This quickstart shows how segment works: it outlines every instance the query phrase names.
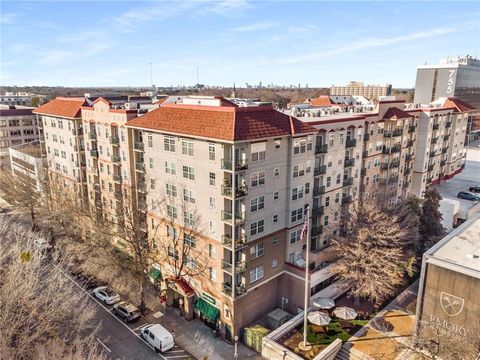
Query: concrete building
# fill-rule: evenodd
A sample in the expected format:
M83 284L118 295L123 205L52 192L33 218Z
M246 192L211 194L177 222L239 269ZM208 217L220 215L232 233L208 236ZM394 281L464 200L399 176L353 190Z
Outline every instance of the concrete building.
M420 336L431 337L439 341L454 341L460 344L471 344L478 351L478 341L480 333L480 304L478 300L480 295L480 215L477 215L452 232L426 252L423 257L416 313L416 330ZM437 334L441 335L440 340L436 338Z
M443 59L436 65L422 65L417 67L417 72L414 101L415 104L428 104L442 97L456 97L463 101L472 105L477 108L480 108L480 60L468 56Z
M25 92L2 92L0 95L0 104L10 105L14 105L31 106L32 98L36 97L40 98L40 102L44 102L47 96L43 95L37 95Z
M333 85L330 89L330 95L343 95L362 96L368 99L373 100L378 100L382 96L387 96L391 95L392 89L392 84L378 85L366 85L362 82L351 81L348 85L343 86Z
M0 107L0 168L9 167L9 157L8 148L11 147L39 140L39 131L37 125L37 121L31 109L18 109L13 106Z
M24 144L9 148L9 152L11 168L13 174L29 179L28 182L32 184L32 187L38 191L42 190L43 183L46 167L45 168L46 163L44 158L42 155L42 149L39 141L35 141L30 143Z

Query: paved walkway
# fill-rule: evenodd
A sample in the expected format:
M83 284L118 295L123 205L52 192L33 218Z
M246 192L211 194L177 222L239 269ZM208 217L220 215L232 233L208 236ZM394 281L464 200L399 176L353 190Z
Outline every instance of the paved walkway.
M178 308L167 307L166 314L163 314L163 309L153 291L147 292L147 307L152 310L146 317L151 323L160 323L170 331L174 331L175 337L175 341L179 346L187 351L200 360L224 360L233 359L234 350L234 346L227 343L219 337L214 336L213 331L199 320L195 319L188 321L180 317ZM261 359L261 357L255 352L239 342L238 345L238 359ZM162 312L162 316L158 317L158 312Z

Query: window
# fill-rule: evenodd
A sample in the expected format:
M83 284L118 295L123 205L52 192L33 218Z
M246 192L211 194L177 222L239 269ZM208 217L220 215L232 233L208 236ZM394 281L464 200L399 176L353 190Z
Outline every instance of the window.
M216 280L216 269L212 267L210 267L209 270L209 276L210 280Z
M251 145L251 156L252 162L256 161L260 161L265 159L266 147L266 142L261 142L263 143L255 143Z
M281 145L281 139L276 139L274 140L275 148L276 149L280 149Z
M273 193L273 200L278 200L279 198L279 192L277 191Z
M196 199L195 193L194 191L186 189L183 190L184 196L184 201L186 201L194 204L195 202L195 197Z
M336 180L336 184L340 184L341 180L341 174L338 174Z
M167 225L167 236L173 239L177 239L177 231L174 227Z
M293 231L290 235L290 244L294 244L295 242L300 241L301 235L301 229Z
M193 226L195 223L195 218L193 213L185 211L184 214L184 224L188 226Z
M256 212L254 211L260 210L264 208L264 196L262 196L252 199L251 200L251 212Z
M153 158L149 158L149 168L152 169L154 168L154 160Z
M215 144L211 143L209 143L209 160L215 160Z
M330 198L328 195L325 199L325 207L328 207L330 204Z
M209 253L209 257L211 258L215 258L216 256L216 249L214 245L210 244L209 243L208 249Z
M193 167L187 166L183 166L183 177L187 179L194 180L195 180L195 172Z
M186 255L185 258L185 266L186 266L192 269L196 269L197 265L195 260L190 256Z
M294 147L293 149L295 154L305 153L306 149L306 138L298 138L294 139Z
M340 194L338 193L336 193L335 196L335 203L339 203L340 198Z
M196 240L194 236L187 234L186 235L185 233L184 238L185 245L190 247L194 248L196 244Z
M174 247L168 246L168 255L174 259L174 260L178 260L179 258L178 254L178 250L173 248Z
M259 279L263 278L264 274L264 269L263 265L260 265L251 270L250 271L250 283L252 283L259 280Z
M291 222L294 222L302 219L303 215L303 208L301 208L291 211Z
M216 209L216 199L213 197L209 197L209 208L210 210L215 211Z
M153 147L153 141L152 134L148 134L147 139L148 147ZM124 141L124 136L122 131L122 141Z
M155 181L154 179L150 179L150 189L153 190L155 189Z
M174 163L169 162L165 162L165 171L167 174L176 175L176 164Z
M305 194L309 194L310 190L310 183L306 183L305 186Z
M167 135L164 139L164 147L165 151L174 152L175 152L175 139L172 137L167 137Z
M264 255L264 245L262 241L261 243L259 243L254 246L250 247L250 250L251 260L255 259Z
M274 176L276 177L280 175L280 171L279 168L274 168Z
M177 195L177 187L174 185L170 184L166 184L166 192L168 196L176 197Z
M253 222L250 226L250 235L253 236L262 233L264 230L264 220L258 220L260 221Z
M215 186L215 183L216 177L215 173L210 172L209 175L209 183L211 186Z
M327 226L329 223L329 219L328 215L325 215L324 218L324 224L322 225Z
M272 268L273 268L277 267L278 263L278 262L277 258L273 258L272 261Z
M167 205L167 215L171 218L175 219L178 218L178 212L177 208L171 205Z
M304 187L302 186L298 186L300 187L294 188L292 190L292 195L291 199L294 200L300 199L303 198L304 194Z
M278 222L278 215L273 215L272 220L273 220L273 224L274 223Z
M182 154L185 155L193 156L194 154L194 144L192 140L190 140L182 139Z
M293 170L293 177L295 178L301 176L303 176L305 173L305 168L304 164L296 164L298 165L294 165Z
M251 174L251 187L255 187L260 185L264 185L265 183L265 171L259 171L261 172L256 172Z
M216 223L213 221L209 221L209 229L210 233L215 234L216 232Z
M329 187L331 186L331 177L327 177L326 180L326 186Z

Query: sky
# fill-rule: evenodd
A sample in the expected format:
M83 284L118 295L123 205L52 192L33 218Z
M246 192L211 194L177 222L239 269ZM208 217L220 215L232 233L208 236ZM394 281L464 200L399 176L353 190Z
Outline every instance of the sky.
M437 63L440 58L468 54L480 58L480 2L434 1L401 2L387 1L365 2L209 0L159 1L43 1L27 2L2 0L0 4L0 85L88 86L151 86L151 69L156 86L192 85L197 83L197 67L201 84L226 86L252 84L299 85L313 87L326 87L345 84L352 80L373 84L391 83L395 88L410 88L414 87L417 65Z

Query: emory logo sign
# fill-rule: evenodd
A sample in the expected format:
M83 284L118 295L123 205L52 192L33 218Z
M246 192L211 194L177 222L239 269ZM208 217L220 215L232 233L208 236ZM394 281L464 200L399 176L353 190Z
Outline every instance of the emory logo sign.
M445 292L441 292L440 297L440 303L443 310L448 316L453 316L457 315L463 310L464 304L464 299L447 293Z

